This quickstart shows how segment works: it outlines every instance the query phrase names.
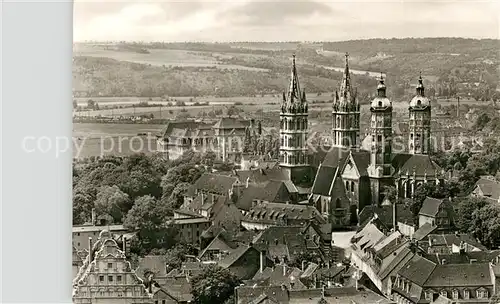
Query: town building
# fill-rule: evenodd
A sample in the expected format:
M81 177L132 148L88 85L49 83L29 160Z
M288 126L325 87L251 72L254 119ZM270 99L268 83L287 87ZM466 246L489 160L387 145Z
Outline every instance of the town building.
M437 226L437 231L442 232L450 232L455 230L454 219L454 212L453 207L449 199L439 199L427 197L424 201L418 215L419 217L419 228L428 223L433 226Z
M260 136L262 132L261 123L253 120L242 120L237 118L227 117L222 117L214 123L193 121L172 121L167 124L158 140L159 149L164 152L167 159L173 160L179 158L185 151L194 150L200 152L215 152L219 160L226 161L230 153L239 152L243 152L245 137L249 135L255 137Z
M102 303L113 304L143 303L152 304L153 293L147 289L143 281L136 275L126 257L123 250L121 250L109 231L103 230L100 233L96 243L92 245L92 237L88 242L89 253L73 282L73 303L82 303L89 304Z
M481 176L476 183L474 187L470 192L470 196L480 198L485 200L488 202L497 204L500 203L500 182L496 180L494 176Z
M88 241L89 237L96 239L102 231L108 231L115 235L122 235L127 233L128 229L124 228L123 225L103 225L90 224L86 225L76 225L72 227L72 239L73 245L77 250L81 250L88 249Z

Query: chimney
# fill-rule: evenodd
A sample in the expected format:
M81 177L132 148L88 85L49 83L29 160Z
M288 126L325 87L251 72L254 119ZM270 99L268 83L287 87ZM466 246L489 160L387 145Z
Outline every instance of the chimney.
M250 177L247 177L246 182L246 188L250 187L249 186Z
M264 251L261 251L260 254L260 273L262 273L265 267L265 259L266 259Z
M205 195L202 191L201 193L201 200L202 206L205 202L205 198L206 199Z
M397 219L397 206L396 202L393 202L393 227L394 231L397 231L398 230Z
M303 273L305 270L305 265L306 261L304 259L301 264L301 269Z
M89 237L88 243L89 257L89 263L92 262L93 259L92 244L93 246L92 241L92 237Z
M283 262L282 267L283 265L283 276L285 277L286 276L286 272L287 268L286 264Z
M95 208L92 208L91 215L91 223L94 227L96 224L96 212Z
M126 240L124 236L122 236L122 246L123 252L126 256L127 254L126 249L127 245L126 244Z

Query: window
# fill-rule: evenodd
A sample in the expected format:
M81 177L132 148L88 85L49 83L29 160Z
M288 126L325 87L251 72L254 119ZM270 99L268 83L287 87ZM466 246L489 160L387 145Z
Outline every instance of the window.
M159 301L157 300L155 300L155 304L159 304Z
M108 263L107 266L108 269L111 269L112 267L112 263Z
M468 290L464 290L464 299L469 299L470 295Z
M447 297L447 291L446 290L442 290L440 293L443 297Z
M453 299L458 299L459 295L458 291L457 290L453 290L452 295Z
M165 304L166 302L166 300L162 300L162 304Z
M102 274L100 277L99 275L99 280L100 282L104 282L104 277Z
M355 190L354 183L355 182L351 182L351 192L355 193L354 192Z
M349 183L350 182L346 181L346 190L349 191Z
M80 236L80 233L77 233L77 236Z
M382 107L382 101L379 101L378 104L379 107Z
M119 297L123 297L123 294L120 292L118 292L117 296Z
M381 135L377 135L377 142L382 142L382 136Z
M80 243L78 241L77 246L80 246Z
M432 301L433 297L433 293L430 291L426 291L425 295L425 299L431 301Z
M122 277L123 276L119 275L117 277L117 282L121 282L122 281Z
M108 282L113 282L113 276L108 276Z

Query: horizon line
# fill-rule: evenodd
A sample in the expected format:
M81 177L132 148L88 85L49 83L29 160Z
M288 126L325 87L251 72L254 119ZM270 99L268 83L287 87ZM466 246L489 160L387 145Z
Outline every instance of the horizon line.
M484 38L457 36L444 36L440 37L400 37L384 38L380 37L366 38L362 38L347 40L295 40L282 41L274 40L249 40L245 41L229 40L226 41L222 40L218 41L196 40L173 41L161 40L91 40L93 39L85 40L73 41L73 43L119 43L123 42L128 43L194 43L217 44L254 43L312 43L310 44L319 43L331 43L352 42L357 41L380 40L396 40L419 39L452 39L475 40L479 41L484 40L496 40L500 41L500 38Z

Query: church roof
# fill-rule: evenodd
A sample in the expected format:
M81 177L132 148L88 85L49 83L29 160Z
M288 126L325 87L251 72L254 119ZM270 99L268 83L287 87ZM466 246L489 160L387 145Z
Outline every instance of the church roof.
M317 194L325 196L329 195L332 183L335 176L336 168L327 166L321 164L317 172L316 177L313 184L312 191L313 194Z
M213 126L214 129L243 129L247 127L248 126L248 122L246 121L242 121L238 119L229 117L221 117Z
M415 154L399 153L393 155L392 164L400 176L407 173L413 176L414 172L417 176L422 176L426 175L429 177L435 177L441 172L441 168L434 162L432 160L429 155L419 154Z

